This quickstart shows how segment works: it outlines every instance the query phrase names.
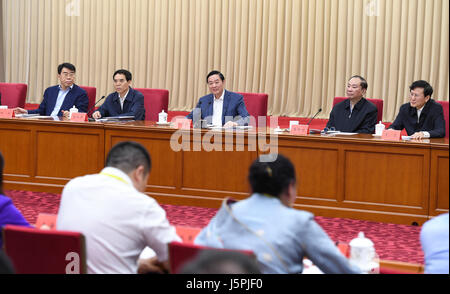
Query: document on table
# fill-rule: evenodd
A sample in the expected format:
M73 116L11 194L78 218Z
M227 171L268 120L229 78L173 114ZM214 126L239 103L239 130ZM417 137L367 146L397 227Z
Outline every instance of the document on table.
M355 133L343 132L339 132L335 134L340 135L344 135L347 136L356 135L359 133Z

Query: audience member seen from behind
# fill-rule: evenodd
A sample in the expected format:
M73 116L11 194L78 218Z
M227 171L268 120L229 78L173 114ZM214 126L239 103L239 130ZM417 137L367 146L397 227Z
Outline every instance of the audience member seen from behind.
M179 274L261 274L256 260L247 255L239 252L231 251L203 250L196 258L184 265Z
M132 79L132 74L127 70L122 69L116 71L113 75L113 81L116 92L112 93L108 96L103 104L92 116L95 120L104 117L132 116L136 120L144 120L145 116L144 97L142 93L136 90L131 87Z
M98 174L75 178L66 185L63 191L57 221L57 230L64 230L82 232L86 239L87 261L88 273L101 274L127 274L153 272L163 273L168 271L168 243L181 240L177 234L174 227L169 224L165 212L154 199L144 194L151 168L151 160L150 155L142 145L134 142L123 142L114 146L110 151L106 160L106 167ZM140 255L147 246L156 253L156 258L139 259Z
M0 151L0 251L3 245L2 236L1 232L4 226L9 224L14 225L26 226L30 226L23 216L19 211L14 205L11 199L4 195L3 186L3 176L4 160L2 155Z
M47 88L44 93L44 98L38 109L28 111L22 108L15 108L14 110L16 114L37 114L47 116L63 116L69 118L70 110L74 105L78 110L80 112L86 112L88 109L89 100L86 91L75 84L75 79L76 69L74 65L69 63L64 63L59 65L57 69L58 75L59 85Z
M412 83L410 87L410 102L402 105L396 118L392 125L389 127L390 129L401 130L406 129L407 134L414 139L433 138L440 138L445 137L445 122L442 105L431 99L433 93L433 89L429 83L423 80L419 80Z
M348 260L341 253L332 241L319 225L315 222L313 214L292 208L296 197L296 176L295 169L290 160L281 155L274 154L262 156L251 165L249 173L249 180L253 194L247 199L231 204L225 199L220 210L207 226L203 229L195 240L195 244L219 248L246 250L252 250L256 255L261 271L266 274L299 273L303 272L303 258L307 257L325 273L346 274L360 273L359 269L351 266Z
M335 105L332 110L327 124L327 128L334 128L338 131L344 132L373 134L375 131L375 126L377 122L377 117L378 111L376 106L365 98L368 87L368 82L362 77L357 75L350 78L347 85L346 92L348 99L345 100Z
M449 274L449 213L445 213L434 218L426 222L422 227L420 236L422 248L424 253L425 265L425 274Z

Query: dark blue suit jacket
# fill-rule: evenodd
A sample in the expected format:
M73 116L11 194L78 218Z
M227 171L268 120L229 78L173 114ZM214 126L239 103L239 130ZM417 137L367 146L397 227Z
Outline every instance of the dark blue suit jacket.
M377 107L372 103L364 98L362 98L354 107L353 111L350 117L350 101L351 100L347 99L335 105L330 114L330 117L327 126L328 128L333 127L338 131L344 132L359 133L364 133L373 134L375 131L375 126L377 123Z
M131 116L135 116L135 120L144 120L145 118L144 97L142 93L133 89L130 86L129 92L124 102L122 111L119 98L119 95L116 91L108 96L103 104L98 110L103 117Z
M243 97L242 95L233 92L225 91L223 104L222 121L222 125L229 121L237 122L240 126L248 125L249 121L249 114L246 108ZM214 108L214 94L210 94L200 98L198 103L196 107L186 118L194 120L193 119L198 117L194 113L201 112L201 119L206 119L208 124L212 123L213 112Z
M69 111L74 105L80 113L86 113L88 109L88 104L89 102L87 94L85 90L74 84L73 87L66 96L58 114L59 116L63 115L61 111ZM38 109L28 111L29 114L38 114L48 116L50 116L54 109L60 88L59 86L55 86L47 88L44 93L44 98Z
M411 107L409 103L403 104L400 109L399 113L393 124L388 128L402 131L404 127L408 135L410 136L417 132L424 131L430 132L430 138L438 138L445 137L445 121L443 113L443 109L441 105L432 99L430 99L425 105L423 109L420 117L420 121L418 122L417 110L415 107Z

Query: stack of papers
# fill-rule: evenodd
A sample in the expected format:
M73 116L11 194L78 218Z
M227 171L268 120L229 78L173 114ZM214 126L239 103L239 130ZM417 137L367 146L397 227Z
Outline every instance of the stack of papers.
M114 117L107 117L94 120L97 122L102 122L117 121L130 120L134 120L134 116L118 116Z

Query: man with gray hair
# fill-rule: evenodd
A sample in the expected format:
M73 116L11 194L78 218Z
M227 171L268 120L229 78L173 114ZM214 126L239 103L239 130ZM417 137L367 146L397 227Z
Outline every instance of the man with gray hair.
M149 154L143 146L134 142L123 142L114 146L108 154L105 168L98 174L75 178L66 185L63 191L57 221L57 230L64 230L82 232L86 239L87 261L88 273L119 274L128 274L150 272L163 272L168 270L168 243L181 240L177 234L174 227L169 224L165 212L154 199L144 194L151 167L151 159ZM151 248L156 254L156 258L138 259L145 247Z

